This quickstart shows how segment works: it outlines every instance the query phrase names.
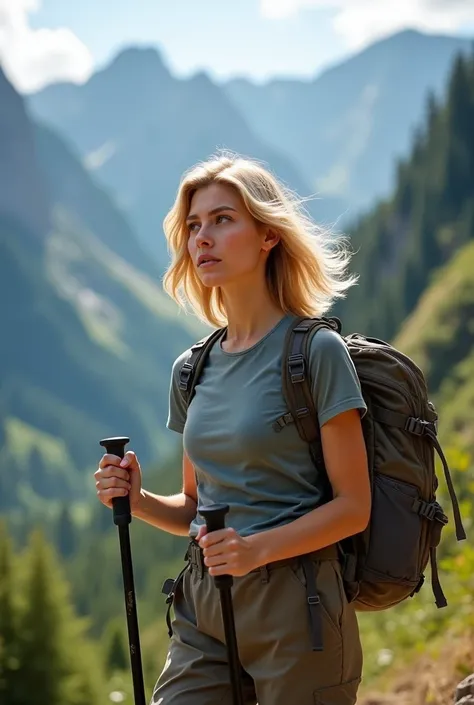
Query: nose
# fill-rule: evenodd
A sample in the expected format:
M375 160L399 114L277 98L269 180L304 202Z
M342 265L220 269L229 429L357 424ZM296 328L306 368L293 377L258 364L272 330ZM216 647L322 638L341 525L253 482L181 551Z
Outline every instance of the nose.
M208 247L212 245L213 241L210 235L209 228L208 230L204 224L200 227L195 239L195 243L198 248L203 247Z

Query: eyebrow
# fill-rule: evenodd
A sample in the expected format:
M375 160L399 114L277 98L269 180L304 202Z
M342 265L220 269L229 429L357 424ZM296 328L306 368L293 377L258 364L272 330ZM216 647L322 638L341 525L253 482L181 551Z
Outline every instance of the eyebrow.
M226 205L222 205L215 208L208 212L208 215L212 215L216 214L220 212L229 210L232 211L237 212L236 209L230 206ZM194 214L190 214L186 219L186 222L193 220L198 219L198 215Z

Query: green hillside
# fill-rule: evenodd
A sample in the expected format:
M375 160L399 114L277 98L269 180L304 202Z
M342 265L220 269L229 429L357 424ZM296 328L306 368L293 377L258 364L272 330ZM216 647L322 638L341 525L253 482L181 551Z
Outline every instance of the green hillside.
M438 272L434 282L423 295L415 311L409 316L394 342L417 362L425 372L434 399L442 412L440 431L441 437L447 442L462 445L474 458L474 426L472 415L474 404L474 241L459 250L448 264ZM474 491L473 483L470 491Z
M0 510L27 509L30 516L43 516L56 499L82 502L95 493L91 473L103 451L97 443L103 436L124 434L131 437L131 446L139 450L144 466L168 455L176 439L165 429L171 364L178 354L203 333L203 327L193 319L178 313L176 306L163 294L159 272L139 245L128 222L107 193L96 186L71 149L48 128L30 123L22 101L4 77L0 77L0 101L8 108L3 115L0 148L7 157L0 162L0 183L10 182L11 199L0 212L0 317L3 332L0 353L2 380L0 391ZM13 138L23 145L23 150L5 150ZM21 170L29 169L29 179L21 179ZM32 207L23 210L22 201Z

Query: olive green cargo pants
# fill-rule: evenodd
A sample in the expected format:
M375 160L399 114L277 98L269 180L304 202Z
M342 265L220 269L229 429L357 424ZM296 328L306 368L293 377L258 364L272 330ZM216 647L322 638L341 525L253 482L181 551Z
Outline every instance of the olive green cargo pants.
M305 570L298 559L276 563L234 579L232 590L239 654L243 668L242 677L246 692L246 705L352 705L356 702L362 667L362 652L355 611L345 597L338 559L310 558ZM167 660L155 686L151 702L155 705L232 705L232 699L219 592L203 564L199 549L194 544L190 565L175 584L174 591L172 633ZM320 597L312 600L312 608L308 604L308 588ZM315 643L322 638L322 650L314 650ZM313 610L314 620L309 619Z

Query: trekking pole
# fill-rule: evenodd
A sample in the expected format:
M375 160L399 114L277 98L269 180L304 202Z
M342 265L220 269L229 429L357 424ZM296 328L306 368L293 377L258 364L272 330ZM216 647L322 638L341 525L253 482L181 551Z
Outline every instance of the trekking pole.
M240 674L240 667L231 592L231 587L233 583L233 577L230 575L222 575L218 576L214 576L214 583L220 592L221 608L227 649L231 683L233 698L233 705L244 705L244 699ZM208 533L225 528L225 516L229 510L228 504L214 504L198 510L205 520Z
M131 522L130 497L126 496L113 498L113 521L118 528L125 601L129 645L135 705L146 705L144 683L142 668L135 590L129 531L129 526ZM101 440L100 445L104 447L107 453L115 455L123 459L125 445L131 440L126 437L113 437Z

